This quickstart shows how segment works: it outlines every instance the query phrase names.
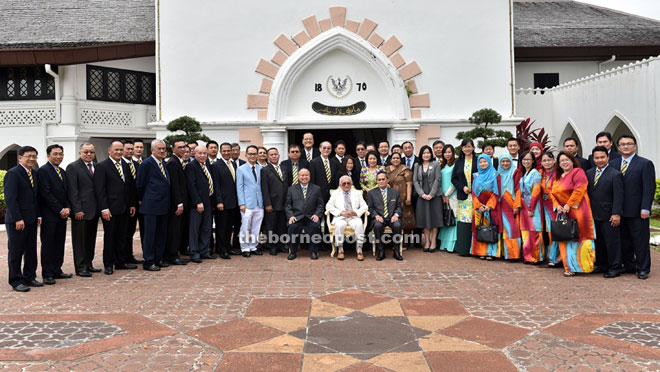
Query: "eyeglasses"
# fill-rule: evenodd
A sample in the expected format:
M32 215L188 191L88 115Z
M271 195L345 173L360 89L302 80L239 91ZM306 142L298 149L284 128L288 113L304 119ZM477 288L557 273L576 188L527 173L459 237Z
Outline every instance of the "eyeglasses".
M636 144L633 142L627 142L625 143L619 143L619 146L622 147L634 146Z
M288 152L292 153L298 153L301 151L294 150L292 150Z
M257 156L257 153L248 153L245 155L250 156Z
M342 187L344 185L351 185L351 183L349 182L343 182L341 183Z
M82 151L83 154L95 154L95 151Z

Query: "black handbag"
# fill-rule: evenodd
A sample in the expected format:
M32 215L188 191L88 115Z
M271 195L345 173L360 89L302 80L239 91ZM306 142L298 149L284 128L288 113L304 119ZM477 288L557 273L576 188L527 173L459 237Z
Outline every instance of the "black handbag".
M456 220L455 215L453 211L448 203L444 203L443 208L443 226L446 227L451 226L455 226L456 224Z
M551 221L551 239L554 241L570 241L579 239L579 234L577 222L575 219L568 219L564 213L558 213L555 221Z
M483 220L488 217L485 212L483 215L480 224L476 226L476 239L478 242L491 243L497 243L499 239L498 238L498 228L496 224L484 225Z

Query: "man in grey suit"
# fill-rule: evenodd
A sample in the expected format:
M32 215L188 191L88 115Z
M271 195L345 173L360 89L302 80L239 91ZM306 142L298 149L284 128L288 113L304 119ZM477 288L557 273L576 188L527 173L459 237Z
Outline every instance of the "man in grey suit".
M377 260L380 261L385 258L384 247L381 238L384 232L385 227L390 227L392 230L393 241L401 237L402 226L400 221L401 209L400 195L397 190L387 187L388 181L388 174L384 171L380 171L377 176L377 181L378 187L372 190L368 194L368 206L370 215L375 217L374 230L375 238L377 243L378 253ZM403 259L395 245L393 257L397 260Z
M299 173L299 185L292 186L288 189L285 207L285 210L288 221L288 233L291 238L289 245L290 253L287 260L294 260L297 256L297 244L302 241L302 231L304 228L305 241L310 241L309 248L311 255L311 259L316 260L318 257L319 242L321 238L320 224L322 215L324 211L324 203L320 187L310 183L310 172L306 169L301 169Z
M284 252L284 245L280 239L286 232L286 215L284 209L288 185L288 171L279 165L279 160L280 156L277 148L270 148L267 153L269 162L267 166L261 169L261 188L265 211L264 220L264 231L269 234L266 244L271 255L277 255L278 252ZM272 240L271 233L277 236L277 241Z
M66 169L67 179L67 192L72 214L71 229L75 274L82 277L91 277L93 273L102 271L93 267L92 262L94 258L97 230L99 216L93 178L95 170L95 165L93 161L95 157L95 149L92 143L83 143L80 148L79 159L68 165Z

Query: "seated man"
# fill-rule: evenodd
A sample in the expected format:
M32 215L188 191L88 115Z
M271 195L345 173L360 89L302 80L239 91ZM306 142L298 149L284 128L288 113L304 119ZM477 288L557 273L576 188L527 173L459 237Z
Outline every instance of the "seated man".
M297 256L297 245L301 240L301 233L303 229L307 238L310 243L309 248L311 252L311 259L316 260L318 257L319 242L321 238L320 224L323 211L323 200L319 186L309 183L310 179L310 172L306 169L301 169L298 174L299 180L299 185L290 186L288 190L285 207L285 211L288 222L288 233L291 238L289 245L290 246L288 260L294 260Z
M400 220L401 210L400 196L398 190L387 187L388 181L388 174L384 171L380 171L377 175L377 188L371 190L368 194L368 207L371 216L375 217L374 231L378 252L377 260L380 261L385 258L383 243L381 240L385 227L391 227L393 240L397 237L401 238L401 233L402 229ZM393 257L398 260L403 259L395 244Z
M326 206L326 210L334 216L333 222L335 239L338 249L338 259L343 261L344 257L343 245L345 229L347 225L351 227L357 238L356 250L358 260L363 262L364 258L362 248L364 240L364 226L361 217L367 210L367 205L360 191L352 188L352 180L350 176L342 176L339 181L340 188L333 192Z

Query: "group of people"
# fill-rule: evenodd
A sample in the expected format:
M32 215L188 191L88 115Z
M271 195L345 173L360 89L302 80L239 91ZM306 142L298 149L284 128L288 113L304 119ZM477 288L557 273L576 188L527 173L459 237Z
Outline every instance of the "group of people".
M549 266L563 265L566 276L594 271L594 266L608 278L635 271L640 279L647 279L650 268L649 220L655 187L654 164L636 154L636 138L625 134L618 139L618 153L608 132L598 134L597 144L588 160L578 157L578 141L570 137L564 141L564 149L556 156L535 142L521 155L517 139L507 141L508 154L494 158L494 146L486 143L478 157L472 140L463 140L458 157L455 147L438 140L431 146L422 146L416 156L412 142L391 146L385 139L377 144L357 143L354 157L348 154L345 142L321 142L317 149L312 133L305 134L301 143L288 146L288 159L281 162L278 148L247 146L243 161L239 144L174 141L168 160L164 141L153 140L149 157L143 158L144 142L112 140L106 160L97 163L95 145L86 142L80 146L79 158L64 169L60 166L64 155L62 146L52 145L47 148L47 163L37 168L37 150L27 145L18 150L18 165L7 172L4 180L9 251L9 284L19 293L73 276L62 271L67 222L70 217L75 272L86 278L99 271L111 276L115 270L136 269L139 263L148 271L220 257L262 255L263 248L273 255L287 251L289 260L296 259L299 245L310 250L311 259L316 259L331 225L338 258L343 261L347 227L354 233L357 260L364 260L365 233L373 230L379 261L385 258L385 229L394 242L404 234L412 238L406 248L422 242L425 253L441 250L488 259L501 258L535 264L547 261ZM552 241L551 225L560 216L577 221L578 235L571 240ZM92 266L99 217L103 224L103 269ZM485 242L476 231L483 226L496 226L497 239ZM138 226L144 259L137 259L133 253L133 239ZM37 233L40 224L42 282L37 281ZM400 244L393 244L393 258L401 260ZM325 212L333 217L329 225L322 223Z

